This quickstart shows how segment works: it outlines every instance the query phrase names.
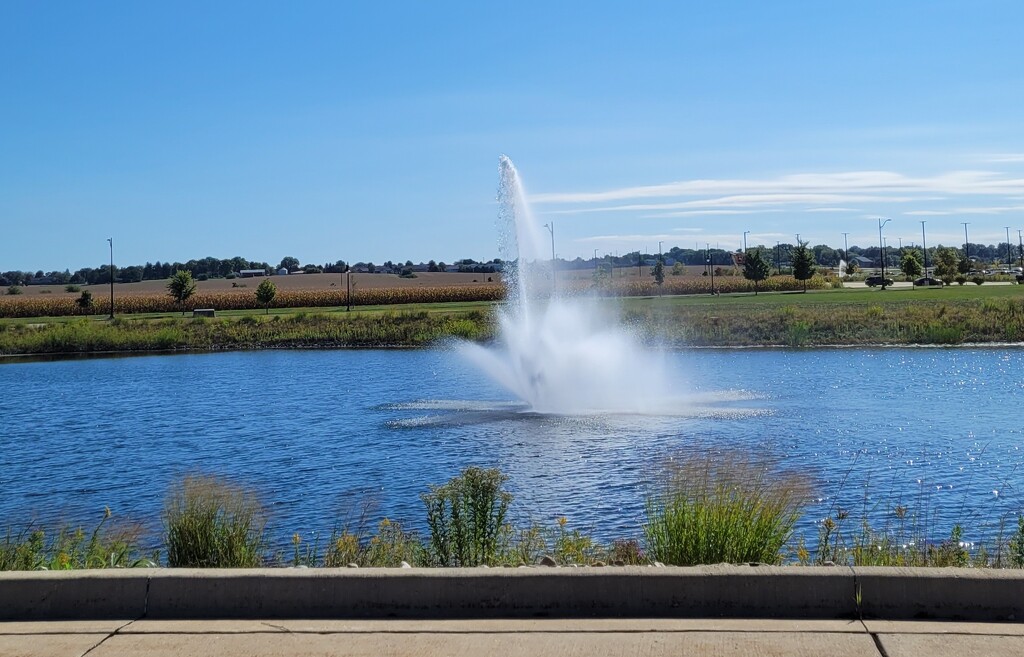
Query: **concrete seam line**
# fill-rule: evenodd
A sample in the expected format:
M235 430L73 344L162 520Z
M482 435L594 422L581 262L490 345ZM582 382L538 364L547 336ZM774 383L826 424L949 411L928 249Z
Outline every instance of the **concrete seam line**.
M122 630L135 622L135 620L131 620L119 627L109 634L105 636L98 642L81 655L85 657L108 640L119 633Z

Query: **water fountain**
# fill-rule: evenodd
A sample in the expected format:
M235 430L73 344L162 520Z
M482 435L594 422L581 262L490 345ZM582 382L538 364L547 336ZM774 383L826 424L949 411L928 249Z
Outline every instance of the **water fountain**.
M545 230L534 217L517 170L509 158L502 155L499 164L500 181L498 194L502 257L506 261L505 279L508 290L507 302L499 312L499 337L497 345L486 347L473 344L460 345L461 352L491 378L522 401L532 412L559 415L578 415L600 413L671 413L672 397L663 357L656 351L642 348L637 339L611 316L610 303L569 294L567 281L556 282Z

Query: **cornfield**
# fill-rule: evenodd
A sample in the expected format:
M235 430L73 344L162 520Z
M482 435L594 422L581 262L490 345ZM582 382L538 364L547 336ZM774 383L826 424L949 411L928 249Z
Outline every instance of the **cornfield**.
M498 284L490 285L411 288L372 288L352 292L352 306L396 305L416 303L430 303L488 301L501 300L504 296L504 288ZM176 303L170 296L162 294L119 296L115 295L115 312L120 314L179 312L203 308L219 310L241 310L262 308L252 293L221 292L217 293L196 293L183 304ZM0 297L0 317L40 317L109 314L109 299L97 299L92 308L80 308L76 302L78 298L70 295L65 297ZM279 308L334 307L347 305L348 299L344 290L298 290L294 291L278 291L271 306Z
M505 287L499 284L484 284L471 286L372 288L352 291L352 306L400 305L405 304L486 301L496 301L505 298ZM242 310L262 308L253 293L231 292L199 292L182 304L178 304L167 294L115 295L114 307L117 314L189 312L195 309ZM670 278L659 288L652 280L638 281L615 281L597 286L587 282L578 281L560 289L568 294L596 294L602 296L633 296L709 294L712 290L710 277ZM110 314L109 299L97 298L90 308L80 308L74 295L61 296L49 295L41 296L0 296L0 318L43 317ZM272 304L274 308L335 307L348 305L348 297L344 290L295 290L278 292ZM721 293L748 292L753 285L742 277L715 277L714 290ZM802 289L803 283L790 277L773 277L759 284L760 291L788 291ZM830 285L823 278L815 277L807 282L808 289L822 289Z

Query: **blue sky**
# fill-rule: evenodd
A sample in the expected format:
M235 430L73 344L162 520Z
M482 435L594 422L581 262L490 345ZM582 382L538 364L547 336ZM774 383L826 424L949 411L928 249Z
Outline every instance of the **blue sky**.
M6 0L0 11L0 270L95 266L105 261L110 235L120 264L238 255L276 263L287 254L306 262L497 257L496 196L498 155L506 153L516 162L541 220L554 222L561 257L698 245L737 249L746 230L750 244L802 239L837 246L878 244L877 216L892 218L884 231L889 244L919 242L924 219L930 243L962 244L963 222L970 222L971 242L997 243L1024 226L1024 4L1016 1L789 2L557 3L355 2L240 3L29 2Z

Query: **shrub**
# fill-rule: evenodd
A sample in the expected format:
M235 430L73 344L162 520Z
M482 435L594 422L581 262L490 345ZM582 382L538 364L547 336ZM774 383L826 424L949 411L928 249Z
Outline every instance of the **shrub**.
M956 276L954 280L957 284L962 286L963 285L968 281L967 277L961 274L961 275Z
M668 564L679 565L755 562L777 563L799 517L806 498L807 488L805 480L796 473L774 469L767 463L752 461L745 454L726 453L715 456L682 457L670 460L658 480L654 492L648 496L644 531L651 558Z
M7 290L7 295L18 295L22 294L22 289L15 285L10 285Z
M254 567L261 565L264 551L264 511L253 493L212 476L189 476L173 487L164 505L163 519L168 566L207 568Z
M501 488L508 478L496 469L485 469L471 466L442 486L433 486L421 498L426 507L432 555L438 564L444 566L475 566L483 564L491 565L497 562L505 518L512 496Z
M76 293L81 291L80 286L72 284L65 285L65 291L69 293Z
M985 278L981 276L975 276L970 279L970 280L977 285L981 285L985 282Z

